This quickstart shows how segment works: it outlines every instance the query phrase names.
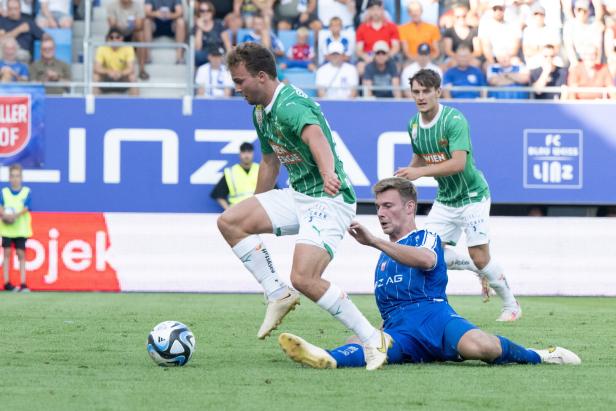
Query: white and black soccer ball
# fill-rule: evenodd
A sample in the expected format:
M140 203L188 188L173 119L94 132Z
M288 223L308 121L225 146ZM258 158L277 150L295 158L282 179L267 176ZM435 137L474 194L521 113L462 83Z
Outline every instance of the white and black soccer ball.
M195 348L195 339L193 333L185 324L175 321L165 321L155 326L153 330L149 333L147 341L147 351L154 362L160 366L170 367L173 366L183 366L190 360Z

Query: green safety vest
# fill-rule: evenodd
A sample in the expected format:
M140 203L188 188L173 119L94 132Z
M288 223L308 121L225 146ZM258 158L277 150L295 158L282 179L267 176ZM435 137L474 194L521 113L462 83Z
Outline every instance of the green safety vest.
M228 201L231 206L238 203L253 195L255 191L256 187L259 167L258 163L253 163L248 173L242 168L240 164L236 164L230 168L228 167L224 169L224 175L229 191Z
M14 223L10 224L6 224L0 220L0 236L8 238L16 238L21 237L28 238L32 236L31 214L27 212L16 219ZM11 192L10 188L6 187L2 189L2 194L4 202L4 210L13 209L15 215L24 209L24 202L29 194L30 192L30 188L24 186L16 195Z

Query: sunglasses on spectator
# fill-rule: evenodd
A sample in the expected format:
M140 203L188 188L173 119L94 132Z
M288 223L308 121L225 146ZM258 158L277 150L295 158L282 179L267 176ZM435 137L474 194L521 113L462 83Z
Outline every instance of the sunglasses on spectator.
M207 8L202 8L198 10L202 13L208 13L212 11L211 9Z
M374 54L379 55L386 55L388 54L384 51L378 51Z

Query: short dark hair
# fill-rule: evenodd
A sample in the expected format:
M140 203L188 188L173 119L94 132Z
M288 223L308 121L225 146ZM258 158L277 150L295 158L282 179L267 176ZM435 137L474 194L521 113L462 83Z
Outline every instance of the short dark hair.
M461 43L457 45L453 51L456 52L457 52L460 50L467 50L472 53L473 52L473 48L472 45L465 43Z
M119 34L124 41L125 37L122 31L117 27L113 26L108 31L106 35L106 39L109 40L113 34Z
M409 84L412 90L413 81L417 81L422 87L430 88L439 89L441 85L441 79L439 74L433 70L429 69L421 69L414 75L409 79Z
M409 180L404 178L398 177L390 177L381 180L376 183L373 187L373 191L375 195L377 195L391 189L395 190L399 193L401 197L405 202L410 201L417 202L417 192L415 187L413 183Z
M270 50L257 43L250 42L240 44L230 52L227 58L227 67L232 68L236 67L243 62L247 70L252 76L257 76L260 71L265 72L272 80L277 78L276 64L274 56Z
M240 145L240 152L254 151L254 146L252 143L248 142L245 142Z

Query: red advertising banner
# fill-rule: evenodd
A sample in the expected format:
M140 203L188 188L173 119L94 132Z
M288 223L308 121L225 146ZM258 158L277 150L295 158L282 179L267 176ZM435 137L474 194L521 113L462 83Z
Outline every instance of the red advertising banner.
M0 157L8 157L16 155L24 149L30 140L31 134L31 129L30 125L31 117L31 104L29 95L5 95L0 97Z
M105 218L103 213L54 213L34 212L32 216L34 235L26 242L26 266L28 287L33 290L94 291L120 291L116 270L108 263L108 251L111 244ZM20 284L17 258L13 252L10 278L13 284Z

